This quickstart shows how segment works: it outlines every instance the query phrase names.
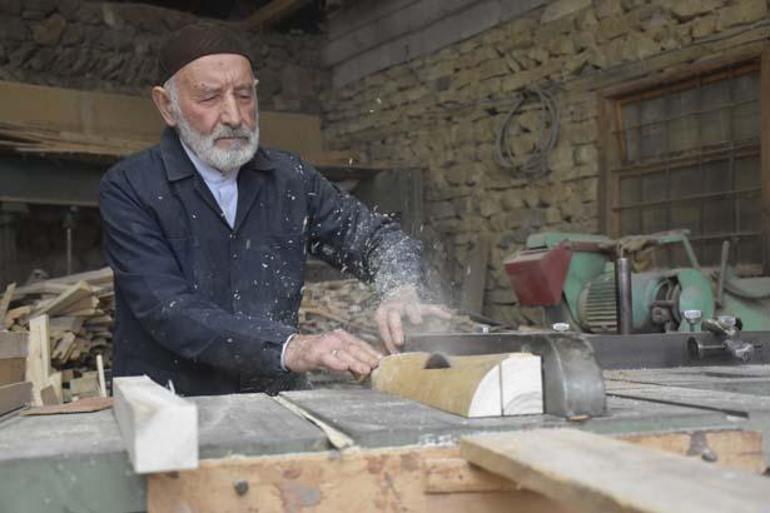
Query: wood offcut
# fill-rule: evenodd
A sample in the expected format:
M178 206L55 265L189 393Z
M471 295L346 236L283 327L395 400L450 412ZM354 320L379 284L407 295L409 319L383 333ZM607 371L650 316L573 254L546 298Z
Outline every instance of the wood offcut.
M541 358L535 355L522 353L449 357L447 368L425 368L432 356L427 353L402 353L384 358L372 375L372 385L375 389L417 401L442 410L468 417L485 417L530 414L539 414L543 412L543 400L541 370Z

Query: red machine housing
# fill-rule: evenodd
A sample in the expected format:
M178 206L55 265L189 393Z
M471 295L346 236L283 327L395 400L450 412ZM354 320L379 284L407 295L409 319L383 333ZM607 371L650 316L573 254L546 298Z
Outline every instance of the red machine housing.
M573 251L565 241L553 248L547 249L524 250L513 255L504 261L504 267L520 304L528 306L548 306L560 304L565 280Z

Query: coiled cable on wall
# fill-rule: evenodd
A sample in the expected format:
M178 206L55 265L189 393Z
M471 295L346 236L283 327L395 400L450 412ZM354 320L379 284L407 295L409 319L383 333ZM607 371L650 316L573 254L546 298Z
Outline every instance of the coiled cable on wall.
M495 157L498 164L502 167L513 171L513 174L528 177L540 177L548 171L547 160L557 141L560 123L560 113L558 101L553 93L536 86L531 86L526 88L514 97L513 107L505 116L496 134ZM542 121L537 140L535 152L527 158L526 162L520 163L521 156L517 159L510 145L511 132L512 123L516 116L521 113L523 107L531 102L535 102L542 111Z

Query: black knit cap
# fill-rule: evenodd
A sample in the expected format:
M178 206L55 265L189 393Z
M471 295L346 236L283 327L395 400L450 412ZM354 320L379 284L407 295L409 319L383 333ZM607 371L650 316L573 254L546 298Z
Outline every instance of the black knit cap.
M175 32L166 40L161 49L159 57L160 79L159 83L163 84L184 66L201 57L213 54L237 54L246 57L251 63L251 59L247 52L244 44L234 33L220 26L208 23L200 23L192 25L188 25Z

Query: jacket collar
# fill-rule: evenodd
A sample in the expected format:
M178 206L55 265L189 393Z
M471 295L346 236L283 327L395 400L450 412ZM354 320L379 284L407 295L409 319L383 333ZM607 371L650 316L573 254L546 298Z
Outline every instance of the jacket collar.
M172 182L191 177L195 175L195 169L192 163L186 154L175 130L170 127L166 127L162 135L160 146L161 153L166 173L167 179ZM269 171L275 169L275 163L269 153L260 147L252 160L244 165L241 170Z

